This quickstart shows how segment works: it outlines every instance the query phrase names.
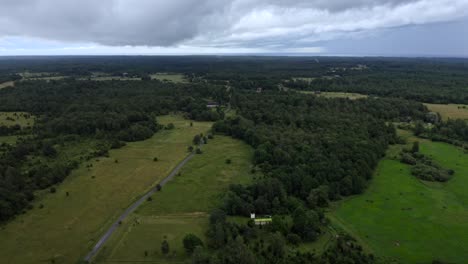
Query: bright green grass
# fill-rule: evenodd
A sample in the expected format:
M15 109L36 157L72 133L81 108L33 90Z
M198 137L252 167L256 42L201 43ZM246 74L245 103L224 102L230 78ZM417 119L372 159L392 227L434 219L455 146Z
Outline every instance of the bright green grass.
M161 73L150 74L151 79L156 79L162 81L168 81L176 83L182 83L187 82L187 80L183 74L179 74Z
M206 122L193 122L192 128L189 121L177 116L166 116L158 119L162 124L170 122L175 124L176 129L160 131L151 138L145 141L130 143L121 149L111 150L109 158L98 158L85 163L71 174L63 183L57 186L57 191L54 195L43 191L34 203L34 208L13 220L0 229L0 249L1 263L33 263L50 262L52 258L57 263L74 263L88 252L94 245L96 241L115 219L119 215L137 198L168 174L187 154L187 147L191 142L195 134L208 132L212 123ZM87 169L85 164L92 164L93 168ZM158 161L154 162L153 157L158 157ZM44 204L44 208L39 209L40 204ZM69 191L69 198L64 194Z
M461 150L451 145L427 141L421 141L421 153L432 156L438 163L447 168L454 169L456 173L448 183L429 183L420 181L410 174L410 167L390 158L397 152L398 145L390 148L390 154L383 160L379 164L371 184L364 194L353 197L339 203L336 209L331 212L330 217L335 226L348 232L357 237L364 247L378 256L388 260L397 260L403 263L430 263L434 258L457 263L464 263L468 258L468 252L465 247L468 243L468 179L468 170L467 155Z
M130 217L110 240L107 246L97 257L97 263L110 263L122 261L156 261L156 263L173 263L187 259L182 247L182 238L189 233L194 233L203 239L208 223L208 215L211 210L220 204L222 195L230 183L246 183L250 182L252 175L250 171L251 166L252 150L249 146L242 142L225 136L216 136L208 144L203 146L203 154L197 155L185 165L181 171L181 175L177 176L153 196L153 200L145 203ZM171 248L176 250L176 257L168 257L161 254L160 247L165 235ZM145 250L151 251L150 255L145 258L144 254ZM232 164L225 164L228 158L232 160Z
M0 112L0 126L13 126L17 124L21 126L22 127L32 126L34 123L35 118L32 116L24 112ZM10 120L11 117L14 120Z

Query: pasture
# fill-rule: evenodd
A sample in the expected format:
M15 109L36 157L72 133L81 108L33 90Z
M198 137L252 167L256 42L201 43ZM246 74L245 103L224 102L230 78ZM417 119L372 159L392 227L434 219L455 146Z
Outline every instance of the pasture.
M428 263L436 259L453 263L464 263L468 258L468 252L465 247L468 243L468 208L468 170L467 155L460 149L448 144L420 140L420 152L431 157L437 162L446 168L455 169L455 175L451 180L445 183L424 182L411 175L409 166L401 163L394 158L402 146L392 146L384 159L380 162L368 189L362 195L358 195L337 203L328 215L335 227L339 229L343 229L358 239L366 250L372 252L386 262L411 263Z
M430 111L439 113L444 121L450 118L453 119L459 119L468 120L468 107L467 105L455 104L430 104L426 103L423 105L426 105Z
M211 126L211 122L193 122L193 128L188 121L179 116L165 116L157 119L161 124L174 123L176 129L159 131L151 138L144 141L129 143L124 147L110 151L110 156L97 158L83 164L69 176L60 185L56 186L56 193L51 193L46 190L39 192L32 209L1 227L0 232L0 257L6 263L35 263L40 262L51 263L74 263L94 246L95 242L114 220L133 201L167 175L187 154L187 148L195 134L207 132ZM158 162L153 161L154 157L158 157Z
M31 126L34 124L35 117L25 112L0 112L0 126L9 126L7 127L13 126L18 124L22 127L26 127Z
M368 98L368 95L356 93L340 92L320 92L316 93L315 91L298 91L298 92L306 94L315 94L313 95L329 98L347 98L351 100L361 99L364 98Z
M152 197L153 201L148 201L139 208L122 226L109 241L107 245L96 258L96 263L144 262L171 263L183 261L187 258L182 246L182 238L189 233L193 233L203 239L208 223L209 212L221 203L221 198L230 183L247 183L252 179L251 168L252 149L244 143L229 137L216 135L213 140L209 140L208 144L203 146L203 154L197 155L182 168L181 174L177 176ZM161 253L160 246L165 238L170 244L170 253L166 256ZM226 164L226 159L231 159L231 164ZM145 251L149 253L145 257Z
M311 82L317 78L309 77L293 77L292 80L295 81L301 81L310 83Z
M112 76L111 76L98 76L94 77L84 78L79 78L79 80L83 80L100 81L141 81L141 78L133 77Z
M149 75L153 81L154 80L156 79L162 81L167 81L177 83L186 83L187 81L186 77L182 74L174 73L157 73Z

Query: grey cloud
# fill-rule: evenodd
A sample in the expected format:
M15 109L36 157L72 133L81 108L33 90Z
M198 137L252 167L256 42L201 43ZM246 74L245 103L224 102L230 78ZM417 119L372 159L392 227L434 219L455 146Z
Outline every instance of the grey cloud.
M468 15L468 0L359 0L355 1L343 0L213 0L209 1L191 0L99 0L82 0L78 1L66 0L3 0L0 12L0 36L23 36L73 42L89 42L113 46L166 46L185 45L215 47L257 47L261 46L274 47L307 47L318 41L323 41L375 29L456 20Z

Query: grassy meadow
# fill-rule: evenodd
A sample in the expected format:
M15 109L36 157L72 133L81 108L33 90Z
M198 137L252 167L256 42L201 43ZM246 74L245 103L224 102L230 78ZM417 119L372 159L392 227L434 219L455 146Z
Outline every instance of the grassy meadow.
M317 94L316 93L315 91L303 91L301 90L297 92L308 94L312 94L323 97L330 98L347 98L353 100L357 99L366 98L368 97L368 95L356 93L340 92L323 92L323 91Z
M155 80L156 79L162 81L167 81L177 83L182 83L187 82L187 81L186 77L182 74L176 74L178 73L173 74L169 73L156 73L150 75L151 79Z
M195 134L208 132L212 124L208 122L193 122L192 128L189 121L179 116L165 116L157 119L162 123L174 123L176 128L172 130L164 130L157 133L150 139L144 141L129 143L121 149L111 150L108 158L97 158L83 164L59 185L55 194L45 191L39 192L32 209L6 224L0 227L0 252L1 260L5 263L58 263L75 263L89 251L97 240L113 221L119 215L136 199L168 174L187 154L187 148ZM158 162L153 161L153 157L158 157Z
M430 104L426 103L423 105L426 105L430 111L441 113L440 114L443 120L446 120L450 118L453 119L461 119L468 120L468 106L466 105L454 104Z
M394 159L402 146L392 146L387 155L379 164L370 185L364 194L352 197L337 203L335 208L328 215L336 229L343 229L358 239L364 248L383 259L385 263L429 263L435 259L446 261L452 263L464 263L468 258L466 247L468 243L468 195L468 170L467 155L460 149L448 144L420 140L420 152L431 157L443 167L456 170L454 177L446 183L424 182L411 175L410 166L403 164L398 160Z
M187 257L182 246L182 238L189 233L193 233L203 239L208 223L209 212L219 204L224 191L232 183L248 183L253 176L250 172L251 166L252 149L243 142L224 136L215 136L214 140L209 140L208 144L203 146L203 154L197 155L183 167L180 174L163 187L162 191L155 194L152 201L148 201L143 205L122 224L122 228L117 231L109 241L108 245L104 248L96 258L96 263L144 262L165 263L177 263L184 261ZM161 253L160 246L165 238L170 244L170 252L166 257ZM226 164L226 159L231 159L231 164Z
M0 112L0 126L13 126L17 124L21 126L22 127L32 126L34 123L34 117L29 114L25 112Z

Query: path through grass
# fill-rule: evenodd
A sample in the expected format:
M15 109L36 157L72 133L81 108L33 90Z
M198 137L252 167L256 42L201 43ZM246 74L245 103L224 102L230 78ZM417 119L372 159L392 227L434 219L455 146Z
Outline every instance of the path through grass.
M111 150L109 158L98 158L84 164L70 175L63 183L57 186L57 192L53 194L49 193L44 195L35 201L33 209L18 217L6 225L0 228L0 250L1 262L18 264L41 263L49 263L53 260L57 263L75 263L79 258L84 256L94 245L96 241L116 217L122 213L131 203L169 173L187 154L187 148L195 134L208 131L212 124L208 122L194 122L192 128L189 121L177 116L165 116L159 120L163 123L173 122L176 128L172 130L166 130L158 132L151 138L145 141L130 143L121 149ZM153 157L158 157L158 162L153 161ZM91 168L86 168L86 164L92 164ZM68 191L70 196L65 196ZM41 203L44 207L40 208Z

